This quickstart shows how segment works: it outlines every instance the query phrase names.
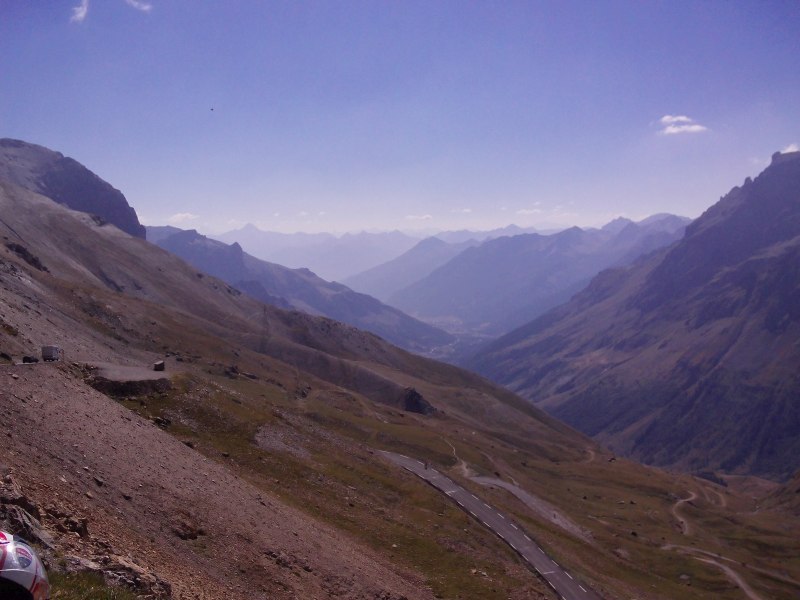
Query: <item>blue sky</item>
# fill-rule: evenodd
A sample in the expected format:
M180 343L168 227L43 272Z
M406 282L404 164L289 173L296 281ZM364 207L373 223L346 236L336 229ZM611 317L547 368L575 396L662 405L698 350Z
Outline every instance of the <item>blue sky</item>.
M529 1L371 1L51 0L0 0L0 135L38 143L73 157L123 191L144 222L219 232L250 222L278 232L488 228L506 225L598 225L620 215L636 218L663 211L696 217L733 186L764 169L772 153L800 143L800 1Z

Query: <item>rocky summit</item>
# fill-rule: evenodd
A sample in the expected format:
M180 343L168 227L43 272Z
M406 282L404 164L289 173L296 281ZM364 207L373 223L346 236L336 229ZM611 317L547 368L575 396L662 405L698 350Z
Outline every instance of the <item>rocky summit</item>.
M123 194L73 159L41 146L14 139L2 138L0 142L0 180L5 180L46 196L72 209L91 214L136 237L145 238L145 228L140 223L135 211L128 203Z

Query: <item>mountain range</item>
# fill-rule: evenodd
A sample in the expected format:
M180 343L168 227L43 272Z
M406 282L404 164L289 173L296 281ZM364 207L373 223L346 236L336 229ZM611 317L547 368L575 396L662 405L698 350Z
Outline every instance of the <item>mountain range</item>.
M476 240L480 242L495 238L519 235L527 233L540 233L545 234L558 232L559 228L546 227L543 231L533 227L522 227L512 224L507 226L488 230L470 230L466 229L432 232L431 236L451 244L459 244Z
M310 233L298 232L289 234L262 230L251 223L240 228L213 236L217 240L230 244L239 243L246 252L260 259L292 268L307 268L326 280L345 282L395 259L410 250L422 240L433 237L457 246L472 240L482 241L497 237L535 232L534 228L522 228L515 225L484 231L463 230L422 233L418 232L405 233L400 231L347 233L342 235L327 233ZM359 290L370 293L367 289Z
M641 255L668 244L681 236L688 219L669 215L658 215L637 223L624 219L617 219L601 229L583 229L575 227L550 235L526 234L496 238L466 249L422 278L389 296L387 302L416 317L454 331L478 333L493 336L499 335L527 322L551 308L567 300L586 285L592 277L606 267L628 263Z
M775 154L769 167L755 179L734 188L688 227L683 239L628 266L604 271L570 301L490 344L465 364L516 391L558 417L622 453L647 463L689 470L719 469L727 472L754 474L784 480L800 468L800 344L800 153Z
M435 236L424 239L409 250L398 257L353 276L346 278L343 283L356 290L373 296L387 302L394 294L424 278L439 267L445 264L468 248L478 245L479 241L475 239L450 243Z

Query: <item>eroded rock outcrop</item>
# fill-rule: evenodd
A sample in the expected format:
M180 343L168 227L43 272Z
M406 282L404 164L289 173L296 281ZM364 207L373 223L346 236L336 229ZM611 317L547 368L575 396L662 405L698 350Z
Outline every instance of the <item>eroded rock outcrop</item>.
M171 584L131 558L116 554L113 548L106 542L92 538L89 532L88 519L60 509L55 505L40 507L27 496L8 469L2 468L3 473L0 482L0 528L22 537L35 545L45 567L49 572L60 571L71 573L96 573L109 585L129 588L141 598L151 600L166 600L172 598ZM73 547L76 534L81 541L79 547L83 550L80 554L62 552L68 547ZM59 541L59 536L69 536L72 545L62 545Z

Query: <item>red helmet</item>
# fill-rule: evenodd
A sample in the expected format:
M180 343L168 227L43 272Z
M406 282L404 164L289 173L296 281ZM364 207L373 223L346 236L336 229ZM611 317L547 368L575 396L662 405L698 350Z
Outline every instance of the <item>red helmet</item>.
M50 600L50 588L46 572L39 558L33 548L21 538L0 530L0 597L4 600Z

